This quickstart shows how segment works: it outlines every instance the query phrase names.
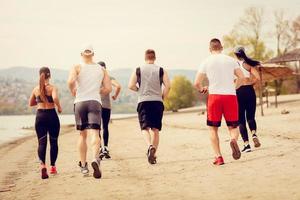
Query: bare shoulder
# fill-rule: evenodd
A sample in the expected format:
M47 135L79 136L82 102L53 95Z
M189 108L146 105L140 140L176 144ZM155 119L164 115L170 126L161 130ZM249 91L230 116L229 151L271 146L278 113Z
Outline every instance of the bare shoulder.
M81 66L80 64L77 64L73 66L75 67L71 68L78 73L80 72Z
M51 84L48 85L48 86L50 90L57 90L57 87L55 85Z
M39 86L38 86L34 87L34 88L32 92L36 97L39 93Z
M48 95L52 94L53 90L57 89L56 88L54 85L50 84L46 86L47 95Z
M252 67L253 66L251 66L245 62L242 63L244 64L242 64L244 68L248 70L249 72Z

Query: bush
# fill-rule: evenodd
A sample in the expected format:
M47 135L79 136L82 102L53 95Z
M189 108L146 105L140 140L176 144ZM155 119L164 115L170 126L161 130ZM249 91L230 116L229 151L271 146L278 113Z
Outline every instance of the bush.
M178 109L190 107L195 105L196 97L197 99L196 91L193 86L191 82L184 76L175 76L171 84L171 89L168 97L165 101L164 103L166 110L172 110L172 111L177 113Z

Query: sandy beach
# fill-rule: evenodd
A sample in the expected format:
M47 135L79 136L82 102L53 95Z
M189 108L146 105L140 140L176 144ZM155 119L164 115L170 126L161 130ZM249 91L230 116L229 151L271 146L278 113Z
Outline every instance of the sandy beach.
M158 165L150 166L147 162L145 153L147 148L140 133L137 119L114 120L110 129L111 135L110 140L111 160L104 160L101 164L103 172L103 178L99 180L94 179L91 172L89 177L82 177L77 166L78 156L76 145L78 134L72 126L63 126L59 140L59 154L57 165L59 174L52 176L47 180L40 179L39 166L36 150L37 142L35 135L0 146L0 159L1 163L0 174L0 199L6 200L25 199L53 200L76 199L84 200L105 199L196 199L209 200L220 199L227 200L231 199L280 200L284 199L295 200L300 200L300 125L300 95L295 95L288 97L279 97L280 102L278 110L273 107L265 109L265 116L261 117L258 109L257 114L258 132L263 147L246 154L242 154L242 158L237 161L232 159L229 144L229 138L224 121L220 132L221 146L226 164L218 167L212 165L213 154L206 125L206 116L195 112L169 114L164 117L164 123L158 155ZM284 115L280 114L284 108L291 113ZM241 149L243 143L240 137L239 143Z

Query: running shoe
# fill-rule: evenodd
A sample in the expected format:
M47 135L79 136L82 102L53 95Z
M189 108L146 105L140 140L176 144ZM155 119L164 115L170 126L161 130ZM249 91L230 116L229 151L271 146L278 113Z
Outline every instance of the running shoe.
M96 158L91 164L92 167L94 171L93 174L94 178L99 179L101 178L102 174L100 168L100 160L96 160Z
M236 160L240 159L241 155L241 153L238 146L237 141L234 139L232 139L230 143L230 144L232 151L232 157Z
M151 145L150 145L148 149L147 158L148 156L148 162L151 164L156 164L157 163L155 155L156 149L156 148Z
M52 175L57 174L57 171L56 166L51 166L50 170L50 174L54 174Z
M102 160L105 156L103 148L100 148L99 159Z
M251 152L251 148L249 143L248 145L244 145L244 147L242 151L240 152L244 153Z
M225 164L224 161L223 157L221 156L217 157L216 157L214 162L212 163L215 165L221 165Z
M87 162L86 161L85 166L82 166L81 160L80 162L79 160L79 165L81 172L84 176L88 175L89 171Z
M41 178L44 179L48 179L49 177L47 172L47 168L45 167L44 166L41 170Z
M255 147L257 148L261 146L261 145L258 138L256 134L253 134L252 137L254 144Z
M103 151L102 151L104 155L104 156L106 159L110 159L111 157L109 151L107 147L104 147Z

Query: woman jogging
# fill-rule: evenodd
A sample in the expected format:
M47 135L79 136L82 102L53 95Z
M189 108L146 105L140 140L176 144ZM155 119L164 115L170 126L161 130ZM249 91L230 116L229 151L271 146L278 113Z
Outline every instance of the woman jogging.
M108 147L109 135L109 130L108 128L110 120L111 114L111 98L114 100L116 100L121 90L121 86L114 78L110 77L111 83L113 88L114 87L115 88L115 92L113 96L109 95L111 94L102 95L104 94L101 95L102 109L102 118L103 136L103 140L104 146L101 148L100 153L100 157L101 159L105 157L106 159L110 159L111 157ZM105 62L101 61L97 63L106 70L106 66Z
M58 116L56 112L55 107L57 107L58 112L61 113L62 109L58 97L58 91L56 87L49 82L51 77L50 70L46 67L42 67L39 72L40 76L39 85L34 88L30 97L29 106L37 106L36 119L35 124L35 128L38 140L38 154L41 164L41 178L46 179L49 177L47 171L45 160L46 160L47 138L47 134L49 134L50 146L50 159L51 165L50 170L50 174L56 174L57 172L55 164L57 158L58 152L58 139L60 128L60 124Z
M257 81L260 81L260 77L258 72L256 69L260 64L260 62L251 59L247 56L243 47L239 47L234 52L237 58L240 62L240 67L245 77L244 81L236 80L237 95L239 107L239 129L244 142L244 147L242 152L251 152L251 147L249 141L248 133L246 125L246 119L250 130L252 135L252 139L255 147L260 147L261 145L258 139L257 134L257 127L255 118L256 106L256 95L253 86Z

